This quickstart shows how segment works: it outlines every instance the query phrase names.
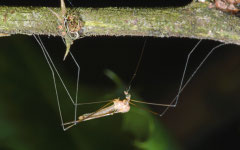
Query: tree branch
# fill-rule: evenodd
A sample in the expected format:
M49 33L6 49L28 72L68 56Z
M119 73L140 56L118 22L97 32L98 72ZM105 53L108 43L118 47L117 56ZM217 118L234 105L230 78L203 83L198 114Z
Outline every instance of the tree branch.
M193 2L185 7L171 8L111 8L113 7L105 8L82 8L68 9L67 15L75 15L84 26L77 32L82 36L142 36L165 37L185 37L203 39L208 39L225 42L226 43L232 43L240 45L240 18L233 15L222 12L213 8L212 9L208 8L209 2L201 3ZM19 34L25 34L29 35L36 34L59 36L63 36L63 34L59 27L58 18L46 7L39 8L25 7L0 7L0 35ZM60 14L61 10L58 8L52 8L53 11Z

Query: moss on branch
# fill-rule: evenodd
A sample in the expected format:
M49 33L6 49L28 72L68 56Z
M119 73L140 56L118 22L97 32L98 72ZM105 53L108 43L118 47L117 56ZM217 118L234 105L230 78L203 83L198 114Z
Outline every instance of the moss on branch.
M240 45L240 18L233 15L222 12L213 8L208 8L209 3L199 3L193 2L186 6L175 8L111 8L113 7L105 8L80 8L68 9L68 15L73 13L79 17L84 23L81 33L82 36L141 36L164 37L185 37L203 39L208 39L220 41L227 43L234 43ZM59 29L59 25L57 17L46 7L37 8L31 7L0 7L0 35L13 34L25 34L29 35L36 34L59 36L63 36ZM56 12L61 12L60 8L50 8Z

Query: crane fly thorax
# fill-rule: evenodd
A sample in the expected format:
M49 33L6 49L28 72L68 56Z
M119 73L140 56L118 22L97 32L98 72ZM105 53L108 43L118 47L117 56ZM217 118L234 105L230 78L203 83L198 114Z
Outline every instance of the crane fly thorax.
M116 111L117 112L121 113L125 113L129 111L130 109L129 103L128 100L124 99L126 100L121 100L117 99L113 101L114 103L114 108Z

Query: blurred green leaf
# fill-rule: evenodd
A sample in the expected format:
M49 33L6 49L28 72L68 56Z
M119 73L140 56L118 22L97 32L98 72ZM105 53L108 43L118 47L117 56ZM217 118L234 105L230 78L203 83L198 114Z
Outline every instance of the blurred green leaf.
M5 143L0 146L9 149L23 150L34 149L44 150L53 149L105 149L103 150L118 149L120 150L125 149L169 149L171 141L166 132L159 122L155 120L156 117L143 110L132 107L130 112L126 114L119 114L82 123L66 132L62 131L52 78L51 73L36 42L32 43L31 38L19 36L5 38L0 40L1 49L0 54L0 82L1 80L0 89L0 143ZM87 100L91 96L103 97L109 99L118 97L126 87L119 77L108 69L105 73L110 77L117 86L110 92L106 93L104 85L102 87L80 84L80 94L79 99ZM73 119L73 107L69 100L61 97L61 102L64 113L64 119L67 120ZM79 107L79 111L90 112L100 107L92 106L89 110L84 107ZM75 91L75 84L70 82L68 85L71 93ZM64 91L61 87L58 92L64 96ZM69 76L63 75L65 80L69 80ZM62 85L58 84L59 88Z

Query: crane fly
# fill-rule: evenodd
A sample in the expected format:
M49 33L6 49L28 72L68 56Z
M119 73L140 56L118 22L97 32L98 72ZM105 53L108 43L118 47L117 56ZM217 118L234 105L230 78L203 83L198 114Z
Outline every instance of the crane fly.
M119 98L112 100L108 103L96 111L91 113L86 113L80 116L79 116L77 121L73 121L69 122L63 124L63 126L65 126L70 125L64 129L66 130L72 127L78 123L85 121L86 121L103 117L110 116L108 115L113 115L119 113L126 113L130 111L130 104L131 104L135 106L137 105L132 102L143 103L149 104L150 103L134 100L132 100L131 97L130 93L127 92L129 91L124 91L125 97L125 99L121 100ZM158 104L152 103L152 105L153 105L165 106L170 107L174 105L161 104ZM147 109L145 109L152 113L157 115L158 113L151 111Z
M52 60L41 40L38 35L33 35L36 40L40 46L43 52L45 58L48 64L52 74L57 101L62 126L64 131L82 122L95 119L104 117L109 116L120 113L125 113L129 112L130 108L130 104L134 106L148 111L155 115L162 116L166 113L168 109L172 107L176 107L181 93L204 63L211 54L217 49L223 46L228 44L224 43L219 44L210 50L204 58L199 64L189 78L185 82L185 74L188 67L189 60L191 56L202 40L200 40L196 44L190 51L188 54L185 65L177 94L173 100L168 104L163 104L147 102L131 99L131 96L129 92L131 87L132 82L134 79L138 70L143 54L146 43L146 40L145 40L135 71L128 85L128 89L124 91L125 97L123 100L117 99L101 101L86 103L78 103L78 87L80 71L80 67L77 62L72 53L70 51L70 55L76 65L78 69L77 74L76 90L75 99L70 95L68 90L66 86ZM56 73L62 84L74 107L74 120L70 122L64 122L63 120L61 108L59 100L58 92L56 84L55 73ZM83 114L77 117L77 108L79 105L96 104L99 103L108 103L93 112ZM165 107L163 111L159 113L140 107L135 103L140 103L150 105Z
M62 127L64 131L65 131L78 124L82 122L95 119L104 117L109 116L120 113L126 113L130 111L130 104L138 108L144 109L149 112L155 115L162 116L166 113L168 109L172 107L176 107L181 93L184 89L189 83L200 68L211 54L217 49L223 46L228 44L225 43L219 44L210 50L204 58L199 64L189 78L185 82L185 75L188 65L190 57L202 40L199 41L191 50L188 54L183 72L179 88L177 94L173 100L168 104L163 104L147 102L131 99L131 96L129 92L131 87L132 82L134 79L138 70L143 54L144 49L146 44L146 39L145 41L134 73L128 85L128 89L124 91L125 97L123 100L117 99L101 101L86 103L78 103L78 87L80 71L80 67L77 62L72 53L70 51L70 55L76 65L78 69L77 73L76 94L74 99L70 94L66 86L52 60L41 40L38 35L33 35L36 40L40 46L43 52L45 58L48 64L52 74L57 101L61 122ZM59 100L58 92L56 84L55 73L56 73L62 84L74 107L74 120L70 122L64 122L63 120L61 108ZM96 104L99 103L108 103L93 112L83 114L77 117L77 108L79 105ZM138 106L136 103L140 103L150 105L160 106L165 108L162 112L158 113Z
M111 115L113 115L119 113L125 113L129 111L130 110L130 106L129 104L131 100L131 95L129 94L125 91L126 97L125 99L121 100L119 98L112 100L102 107L96 111L91 113L86 113L80 116L79 116L77 121L73 121L69 122L63 124L63 126L70 125L64 129L66 130L72 127L77 123L90 120L99 118L104 117Z

